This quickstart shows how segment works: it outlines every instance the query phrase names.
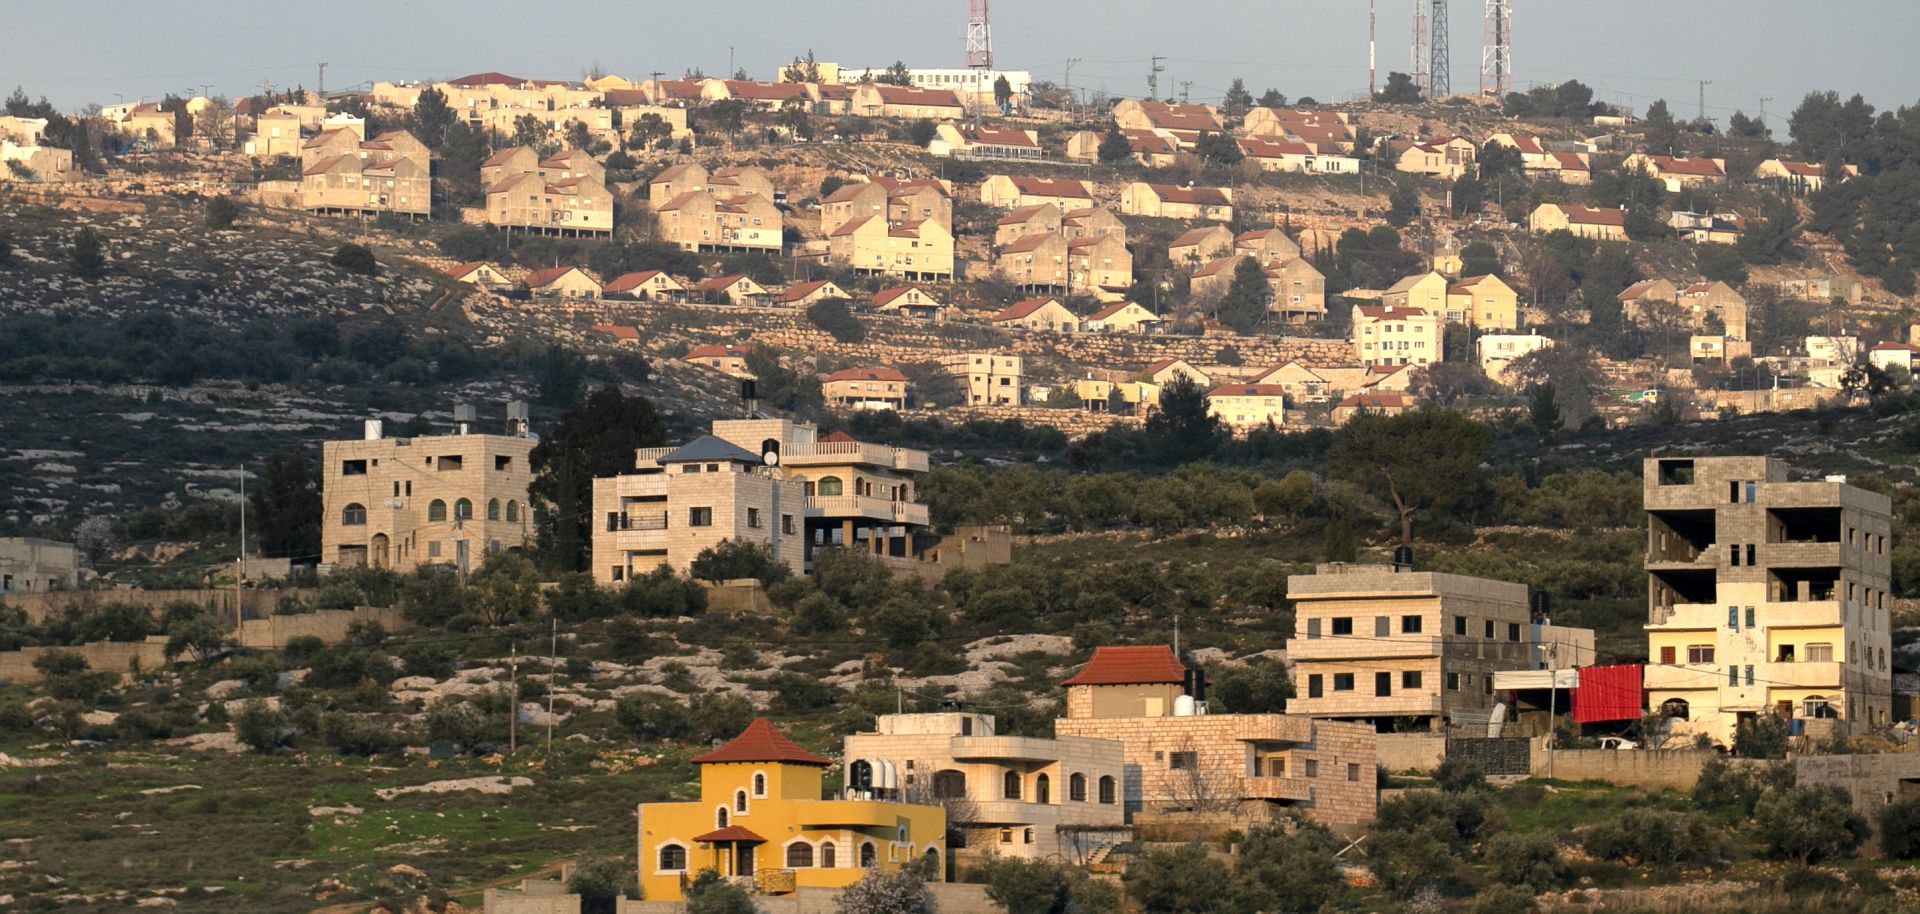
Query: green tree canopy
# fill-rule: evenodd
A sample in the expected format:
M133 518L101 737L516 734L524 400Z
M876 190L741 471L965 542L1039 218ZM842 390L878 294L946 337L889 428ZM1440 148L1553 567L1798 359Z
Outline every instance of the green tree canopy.
M632 471L636 449L665 445L665 428L650 401L643 397L628 397L611 384L592 394L585 403L567 411L551 425L531 454L531 466L535 474L530 493L542 509L536 516L541 544L552 570L580 570L586 567L592 479Z
M1399 518L1402 544L1412 545L1415 518L1424 512L1443 510L1458 502L1468 492L1491 441L1491 432L1483 425L1450 410L1428 407L1394 416L1366 415L1349 422L1340 432L1327 460L1338 476L1371 488L1390 504Z

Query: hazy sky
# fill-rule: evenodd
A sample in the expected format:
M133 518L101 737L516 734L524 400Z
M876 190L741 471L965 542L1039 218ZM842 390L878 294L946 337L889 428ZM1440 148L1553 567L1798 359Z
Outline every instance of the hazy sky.
M719 76L732 58L755 78L771 78L780 64L811 47L820 60L852 65L959 66L966 0L846 0L661 3L644 0L572 0L561 4L500 0L343 0L294 6L245 0L108 0L42 3L0 0L0 31L10 36L0 66L0 92L18 85L67 109L211 88L216 95L256 92L263 78L278 87L315 86L317 61L329 61L325 83L335 89L386 79L437 79L490 69L528 78L576 78L593 61L614 73L641 77L655 69L675 76L694 66ZM1811 89L1859 92L1880 109L1920 101L1920 70L1908 55L1920 27L1920 0L1513 0L1515 85L1581 79L1611 101L1639 108L1663 96L1682 117L1696 111L1697 80L1706 79L1707 114L1721 120L1735 109L1783 116ZM1257 93L1269 87L1330 102L1366 90L1366 0L1003 0L994 7L996 64L1060 83L1073 56L1072 85L1132 96L1144 95L1149 55L1165 56L1160 94L1174 94L1189 80L1192 100L1217 100L1235 74ZM1452 81L1456 92L1477 89L1481 50L1481 1L1452 0ZM1379 76L1407 66L1412 0L1379 0Z

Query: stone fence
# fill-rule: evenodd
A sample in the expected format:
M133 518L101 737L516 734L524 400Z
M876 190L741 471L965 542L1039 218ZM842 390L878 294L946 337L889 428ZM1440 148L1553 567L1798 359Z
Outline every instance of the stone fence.
M351 625L361 622L375 623L390 633L413 629L398 607L356 607L349 610L326 610L245 620L240 626L236 639L242 647L254 649L279 649L295 638L313 636L330 646L346 640Z
M564 892L564 884L557 881L527 881L518 889L489 889L484 893L485 914L580 914L579 895ZM753 897L754 906L760 914L836 914L841 891L836 889L802 887L791 893ZM929 883L927 887L934 898L934 910L942 914L1004 914L1005 909L987 899L985 885L960 883ZM617 902L617 914L685 914L687 907L684 902L623 899Z
M235 639L242 647L254 649L280 649L295 637L313 636L329 646L343 642L354 622L376 622L389 632L406 631L413 627L396 607L359 607L349 610L328 610L244 620ZM33 663L48 652L61 651L79 654L93 671L130 674L136 671L155 669L167 663L165 635L155 635L136 642L90 642L75 646L30 647L0 653L0 682L30 683L43 680Z
M1555 779L1573 781L1598 781L1616 785L1657 789L1692 790L1706 761L1718 754L1712 750L1657 750L1555 749L1551 758L1552 775ZM1549 760L1544 738L1536 738L1531 760L1532 776L1545 778L1548 774Z
M166 664L165 646L168 639L164 636L150 636L139 642L91 642L76 646L30 647L12 651L0 652L0 682L29 683L42 681L43 677L33 665L36 660L49 653L59 651L79 654L93 671L129 674L136 670L157 668Z
M183 601L206 607L222 619L233 619L237 600L244 618L257 618L275 613L284 601L308 598L318 591L307 589L208 589L145 590L125 589L54 591L7 594L3 605L23 610L30 622L38 623L70 607L92 608L113 603L131 604L157 610L169 603Z

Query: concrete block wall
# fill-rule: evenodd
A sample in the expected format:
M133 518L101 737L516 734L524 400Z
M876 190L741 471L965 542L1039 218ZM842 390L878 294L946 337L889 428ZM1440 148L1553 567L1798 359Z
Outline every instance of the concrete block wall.
M31 622L37 623L70 607L92 607L114 603L128 603L156 610L170 602L185 601L206 607L222 618L233 619L236 591L230 588L218 589L136 590L127 589L60 591L7 594L4 605L22 610ZM318 591L308 589L241 589L237 598L246 618L255 618L275 613L283 601L308 598Z
M357 622L377 623L389 633L409 630L413 627L398 607L356 607L350 610L321 610L309 613L270 616L262 619L248 619L242 622L238 635L241 646L256 649L279 649L296 637L312 636L329 645L338 644L346 639L350 627Z
M112 672L127 675L136 667L143 670L155 669L166 664L165 648L166 636L150 636L140 642L93 642L71 647L31 647L13 651L0 652L0 680L21 683L39 682L44 678L32 665L41 656L57 650L77 653L86 660L90 669L99 672Z
M753 897L754 904L762 914L836 914L840 890L817 888L801 888L790 894ZM929 883L927 887L933 896L938 914L1004 914L1005 909L987 899L985 885L955 883ZM685 914L685 902L622 900L617 905L617 914ZM575 899L576 907L565 911L558 909L500 909L505 914L576 914L578 896L567 896ZM493 892L489 891L487 914L497 914L492 902Z
M1445 757L1447 741L1444 735L1423 733L1383 733L1376 735L1376 749L1378 766L1382 770L1390 772L1428 772L1438 768Z
M1691 790L1697 781L1703 764L1718 754L1710 750L1574 750L1556 749L1552 754L1552 777L1572 781L1592 780L1616 785L1661 789ZM1531 755L1531 772L1534 777L1548 777L1548 757L1543 740L1538 740Z

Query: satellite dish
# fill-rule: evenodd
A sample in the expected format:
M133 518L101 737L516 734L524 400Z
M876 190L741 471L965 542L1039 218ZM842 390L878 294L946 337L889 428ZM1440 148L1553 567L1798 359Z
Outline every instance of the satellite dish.
M778 466L780 461L780 443L777 438L763 439L761 459L764 465L770 467Z
M387 507L394 509L399 509L404 506L404 502L398 498L391 498L387 500Z

